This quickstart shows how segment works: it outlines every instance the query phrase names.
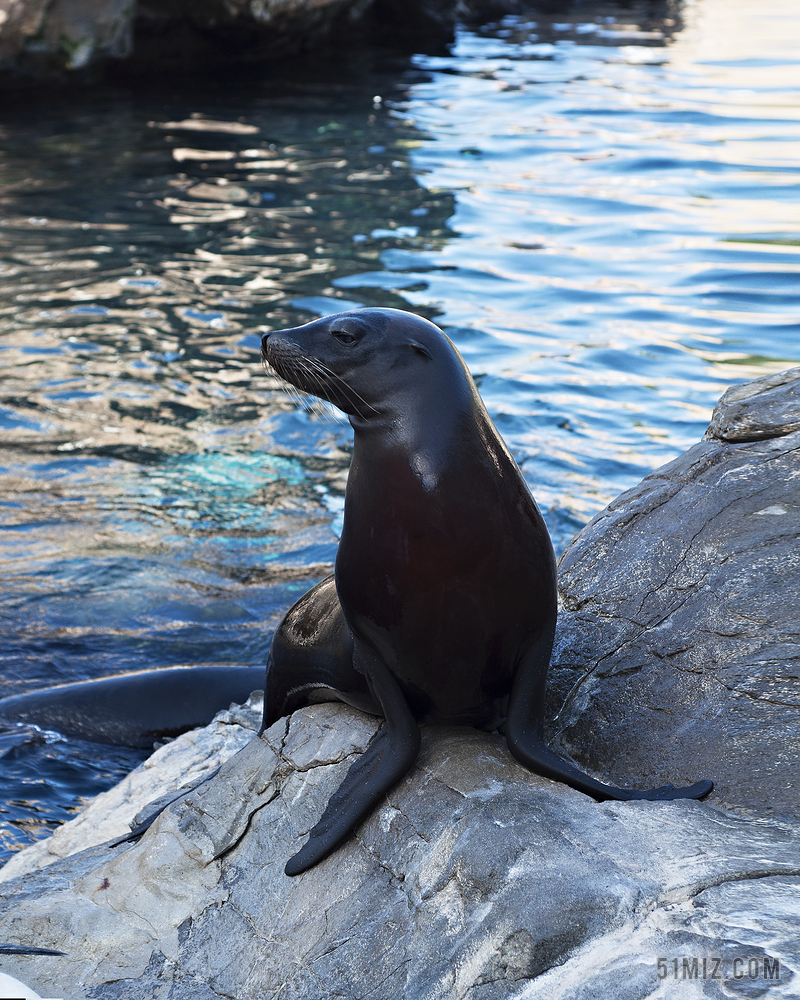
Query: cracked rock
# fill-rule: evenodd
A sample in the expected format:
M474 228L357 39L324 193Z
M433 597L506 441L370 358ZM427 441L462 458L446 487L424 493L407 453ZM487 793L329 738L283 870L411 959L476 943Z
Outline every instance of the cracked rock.
M550 686L552 727L562 748L601 779L632 787L687 783L707 776L715 781L714 797L728 807L792 822L800 818L800 405L800 368L731 388L719 401L705 439L613 502L582 530L562 558L559 569L561 608Z
M636 1000L661 994L658 958L688 955L724 959L732 988L733 960L743 955L780 974L781 997L795 995L800 965L796 928L800 913L800 835L784 826L730 814L715 805L690 801L601 803L527 771L511 757L501 737L465 728L426 728L419 762L347 843L309 872L290 880L282 871L352 763L381 722L342 704L310 706L275 724L264 738L254 736L203 785L171 804L137 844L95 846L9 880L0 889L0 941L64 950L65 956L0 955L0 970L29 984L42 995L81 1000L326 1000L335 996L353 1000L522 1000L526 998L581 1000L599 996ZM692 996L737 996L711 980L697 984ZM324 761L310 751L322 736Z
M263 692L254 692L245 704L219 713L209 726L186 733L161 747L113 788L97 796L72 820L57 828L52 836L36 842L14 855L0 870L0 882L47 865L92 846L127 835L161 800L171 799L183 787L200 782L251 741L253 735L260 727L263 708Z

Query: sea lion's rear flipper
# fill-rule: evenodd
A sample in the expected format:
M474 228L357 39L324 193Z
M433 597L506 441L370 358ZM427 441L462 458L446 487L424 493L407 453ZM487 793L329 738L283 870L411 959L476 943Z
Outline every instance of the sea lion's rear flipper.
M577 767L550 749L545 743L543 733L543 717L546 674L551 654L554 626L533 645L518 668L509 702L505 731L510 752L525 766L535 773L564 783L599 800L667 800L683 798L698 799L709 793L713 787L713 782L706 779L684 787L667 785L647 790L628 789L607 785L588 776Z
M267 666L262 732L276 721L311 702L339 700L368 713L383 714L370 693L366 678L353 668L353 640L338 599L334 578L331 574L305 594L288 610L272 641Z
M61 685L0 699L0 719L31 724L66 735L99 743L152 749L155 740L175 737L184 732L210 723L216 713L234 703L244 702L252 692L264 686L264 670L259 667L198 665L171 667L139 671Z
M341 785L331 798L321 819L311 831L309 839L302 849L287 862L284 873L291 876L300 874L320 861L340 845L373 807L411 768L419 752L420 732L401 691L390 671L377 655L356 640L354 662L357 670L366 676L372 693L383 710L386 722L359 759L354 762Z

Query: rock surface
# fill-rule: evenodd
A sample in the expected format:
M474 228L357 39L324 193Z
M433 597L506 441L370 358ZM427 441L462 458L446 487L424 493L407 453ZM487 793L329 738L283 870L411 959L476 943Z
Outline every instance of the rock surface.
M342 705L320 705L302 710L247 745L225 763L217 776L169 807L137 845L95 847L3 884L0 940L66 951L66 957L0 956L0 968L47 996L109 1000L138 997L161 1000L377 998L395 1000L615 997L624 1000L659 995L658 958L721 958L720 980L698 981L686 996L758 995L766 988L762 970L781 970L770 996L795 996L800 972L800 835L777 826L743 819L698 802L600 804L564 786L530 774L511 758L501 738L463 728L426 730L419 764L341 850L298 879L286 878L282 865L298 847L357 752L365 747L379 722ZM734 980L736 957L758 963L758 980Z
M161 747L114 787L96 797L72 820L57 828L51 836L36 842L13 856L0 870L0 883L16 876L45 866L84 849L126 835L136 823L139 811L162 796L169 796L209 775L250 741L262 724L263 692L255 692L244 706L231 706L231 710L220 712L209 726L188 732Z
M58 67L67 71L82 69L91 63L106 58L123 58L132 52L132 24L136 0L53 0L0 0L0 71L17 71L25 75L46 75Z
M511 757L501 737L463 728L427 728L418 764L337 853L297 879L282 872L380 721L335 703L305 708L258 737L258 701L222 714L208 727L170 743L49 840L22 851L3 869L0 890L0 942L66 951L65 957L0 954L0 969L45 995L80 1000L327 1000L331 996L383 1000L644 1000L649 997L798 997L800 991L800 832L797 827L798 683L798 394L800 369L733 389L720 401L705 440L612 504L580 534L562 560L562 612L551 701L568 696L555 726L564 745L601 775L629 784L687 781L707 774L717 780L716 798L705 801L598 803L569 788L528 773ZM222 764L218 774L173 801L139 842L108 847L153 801Z
M553 726L564 749L604 780L638 787L710 777L715 781L714 798L727 806L790 820L800 818L800 379L800 368L732 388L719 401L705 439L613 502L581 531L561 559L559 581L562 608L551 676L551 704L561 711Z
M109 61L129 60L132 56L151 65L208 65L208 60L226 62L273 57L314 45L342 15L358 19L373 0L204 0L203 4L188 0L51 0L0 0L0 78L8 82L22 79L45 80L54 76L71 77Z

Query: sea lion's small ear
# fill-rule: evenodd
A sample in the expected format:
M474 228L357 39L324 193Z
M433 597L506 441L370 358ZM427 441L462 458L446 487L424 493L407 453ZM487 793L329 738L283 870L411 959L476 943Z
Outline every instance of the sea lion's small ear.
M414 340L409 340L408 345L416 352L431 361L432 356L429 350L422 344Z

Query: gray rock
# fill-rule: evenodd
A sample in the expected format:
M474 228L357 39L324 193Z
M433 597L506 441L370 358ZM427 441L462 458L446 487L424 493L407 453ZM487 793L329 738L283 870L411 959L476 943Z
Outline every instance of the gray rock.
M43 867L90 847L124 836L141 821L141 813L160 799L173 797L180 788L203 780L250 741L261 725L263 694L256 691L244 705L232 705L230 709L219 713L209 726L189 732L165 744L115 786L97 796L72 820L58 827L50 837L36 842L14 855L0 870L0 882Z
M717 800L731 807L795 821L800 812L800 368L729 389L717 406L705 439L613 502L582 531L561 558L559 586L562 605L551 683L553 726L562 747L603 780L638 787L713 778Z
M732 387L723 395L713 413L711 423L706 433L706 439L717 439L730 442L746 442L783 436L800 430L800 369L791 369L753 381Z
M299 846L353 759L366 745L380 722L339 704L307 707L253 740L223 765L219 775L168 808L136 846L95 847L2 885L0 940L67 951L67 957L0 956L0 968L47 996L117 1000L131 998L328 1000L331 996L388 1000L612 997L625 1000L659 993L657 958L723 958L732 987L733 959L741 956L781 967L780 997L792 995L800 968L796 927L800 914L800 836L787 829L730 815L702 802L598 804L574 790L531 774L513 760L500 737L465 729L428 728L419 763L346 845L311 871L293 880L283 875L283 863ZM716 980L699 981L692 996L729 996Z

